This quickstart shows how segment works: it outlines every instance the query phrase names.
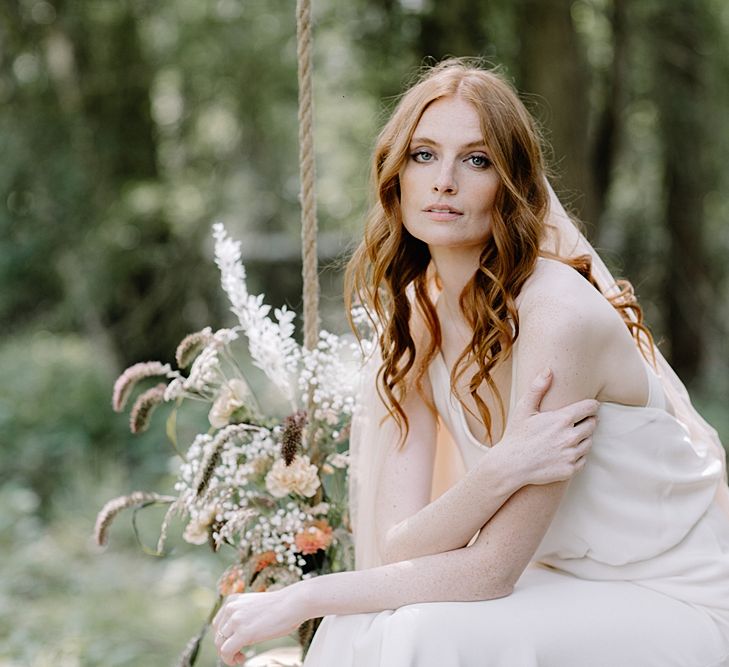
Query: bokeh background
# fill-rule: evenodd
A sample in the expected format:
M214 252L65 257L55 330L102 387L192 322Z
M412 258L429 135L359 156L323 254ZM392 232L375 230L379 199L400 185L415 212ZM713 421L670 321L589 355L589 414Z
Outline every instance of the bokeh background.
M129 435L125 417L111 412L110 389L116 374L133 361L171 359L178 339L192 330L231 323L211 257L210 225L220 219L242 242L252 290L265 292L269 302L301 310L296 107L295 3L291 0L0 0L0 667L172 666L186 640L203 623L222 562L173 538L172 549L179 558L157 559L140 553L126 517L113 527L110 550L101 554L89 540L96 511L107 498L139 488L169 491L172 451L165 441L162 414L142 438ZM340 268L359 233L368 196L368 159L376 132L403 87L422 63L448 55L480 56L504 68L545 130L556 187L615 271L633 281L659 344L689 387L701 411L729 441L729 224L729 4L722 0L315 0L315 65L322 315L328 329L344 332ZM153 544L155 515L140 527ZM201 665L215 663L207 645Z

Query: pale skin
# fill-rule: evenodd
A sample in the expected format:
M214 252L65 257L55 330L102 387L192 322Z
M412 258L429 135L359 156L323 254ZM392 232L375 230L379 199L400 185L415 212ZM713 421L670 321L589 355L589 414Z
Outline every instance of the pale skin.
M422 397L411 391L404 405L411 427L405 447L390 449L380 484L376 511L384 565L372 569L321 576L271 593L230 595L214 620L215 644L225 665L243 664L243 647L292 632L305 619L327 615L375 612L421 602L488 600L509 595L547 530L572 475L584 465L600 401L645 405L648 389L643 363L621 318L608 302L571 268L553 260L541 260L517 299L520 327L515 383L518 400L504 425L500 423L496 399L485 389L482 395L494 419L492 446L460 482L431 503L430 490L435 448L436 421ZM490 234L490 210L500 179L490 164L475 109L462 99L448 97L429 105L416 127L410 158L401 172L402 209L405 228L428 245L443 287L437 305L443 335L442 354L449 368L471 336L458 307L458 296L476 269L480 250ZM513 358L506 359L493 374L500 396L510 397ZM474 414L465 413L470 430L487 445L486 432L467 390L459 392Z

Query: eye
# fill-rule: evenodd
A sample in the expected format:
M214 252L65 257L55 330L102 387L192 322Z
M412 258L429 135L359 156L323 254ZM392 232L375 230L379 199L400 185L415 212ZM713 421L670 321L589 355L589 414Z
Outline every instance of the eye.
M419 149L411 153L411 157L415 162L420 163L425 163L430 162L435 158L432 152L426 149Z
M471 165L479 169L484 169L488 168L492 164L490 160L486 155L482 154L474 154L469 156L466 160L471 163Z

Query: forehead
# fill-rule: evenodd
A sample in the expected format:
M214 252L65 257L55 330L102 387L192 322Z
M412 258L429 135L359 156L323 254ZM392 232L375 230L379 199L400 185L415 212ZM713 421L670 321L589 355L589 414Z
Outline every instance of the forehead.
M466 144L484 140L478 113L473 105L460 97L445 97L432 102L424 111L413 133L414 137L431 139L441 143L449 143Z

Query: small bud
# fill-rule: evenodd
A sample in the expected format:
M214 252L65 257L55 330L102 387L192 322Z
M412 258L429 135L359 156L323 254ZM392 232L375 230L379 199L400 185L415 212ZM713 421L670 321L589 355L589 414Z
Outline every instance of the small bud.
M161 383L141 394L137 399L132 409L130 416L130 429L132 433L139 433L145 431L148 427L152 414L159 404L163 402L167 384Z
M282 456L285 463L288 467L292 463L301 446L303 429L306 423L306 411L300 410L285 418L283 423L282 446Z
M176 351L176 360L179 368L185 368L189 366L198 355L204 346L208 344L211 338L211 327L207 327L200 331L187 335L179 344Z

